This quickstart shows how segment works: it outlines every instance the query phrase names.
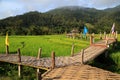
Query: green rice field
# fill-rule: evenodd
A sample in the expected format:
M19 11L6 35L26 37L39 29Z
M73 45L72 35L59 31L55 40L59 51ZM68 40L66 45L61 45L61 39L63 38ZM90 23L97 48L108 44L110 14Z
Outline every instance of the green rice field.
M21 53L22 55L33 56L37 56L38 50L40 48L42 48L42 57L50 57L52 51L54 51L56 54L56 56L70 56L71 54L71 50L73 42L75 46L74 52L76 53L80 51L82 49L87 47L88 45L89 47L89 40L81 39L76 39L66 38L66 36L64 35L43 35L41 36L9 36L9 49L10 53L17 53L17 49L19 48L21 49ZM5 53L5 36L0 36L0 53L6 54Z

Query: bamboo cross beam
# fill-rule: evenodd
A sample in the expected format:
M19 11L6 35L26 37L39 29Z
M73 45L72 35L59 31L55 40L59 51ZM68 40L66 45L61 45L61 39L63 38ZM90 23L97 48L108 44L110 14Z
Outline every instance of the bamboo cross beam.
M93 44L90 46L98 46L103 47L107 47L107 45L103 44Z

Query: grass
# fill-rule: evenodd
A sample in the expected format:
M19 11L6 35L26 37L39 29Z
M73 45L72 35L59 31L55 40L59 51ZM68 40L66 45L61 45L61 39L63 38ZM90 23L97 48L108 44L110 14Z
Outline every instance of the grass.
M37 56L38 50L40 48L42 48L42 56L45 57L50 57L52 51L55 51L56 55L59 56L70 56L72 44L74 43L75 45L75 53L79 52L81 49L86 48L89 44L89 40L84 40L74 39L66 38L66 36L64 35L44 35L42 36L9 36L9 49L11 53L16 53L18 48L22 49L21 50L21 54L23 55L32 56ZM5 53L5 36L1 36L0 39L0 53Z

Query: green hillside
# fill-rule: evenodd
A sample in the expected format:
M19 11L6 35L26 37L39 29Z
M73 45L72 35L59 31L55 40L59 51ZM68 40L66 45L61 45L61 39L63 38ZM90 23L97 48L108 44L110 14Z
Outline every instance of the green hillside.
M120 22L119 24L120 18L120 7L118 6L114 8L103 10L99 10L92 8L88 8L76 6L66 6L68 7L63 7L54 9L44 13L37 12L37 11L25 13L26 14L14 16L6 18L7 19L0 20L0 35L5 35L6 31L9 31L9 34L12 35L35 35L52 34L61 34L65 32L69 32L72 30L70 29L76 28L80 31L82 31L84 26L84 25L89 24L91 25L87 25L87 27L91 27L89 26L92 25L94 27L89 29L90 31L90 33L95 32L95 33L99 33L100 31L104 32L105 31L109 32L113 23L115 22L116 24L116 31L117 29L119 33L120 31L120 27L119 29Z

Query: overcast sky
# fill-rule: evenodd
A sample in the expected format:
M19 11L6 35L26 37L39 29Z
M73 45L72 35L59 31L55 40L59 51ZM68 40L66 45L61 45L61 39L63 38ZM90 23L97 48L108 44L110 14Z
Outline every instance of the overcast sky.
M0 0L0 19L6 18L6 17L18 15L22 14L26 12L33 11L45 12L50 10L56 8L64 6L78 6L89 7L98 9L102 9L116 7L114 6L120 5L120 0Z

